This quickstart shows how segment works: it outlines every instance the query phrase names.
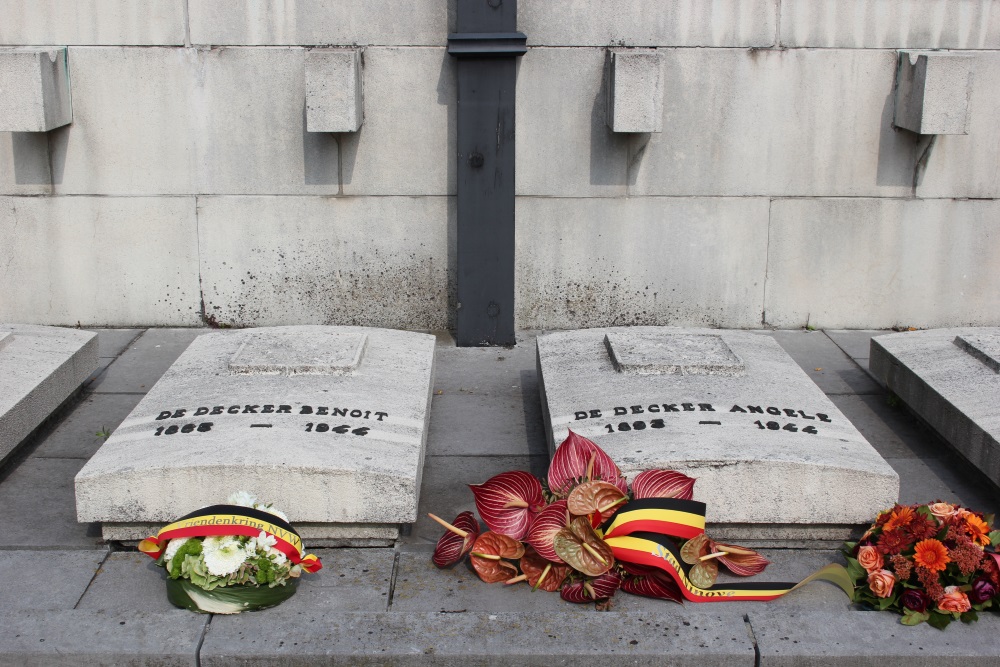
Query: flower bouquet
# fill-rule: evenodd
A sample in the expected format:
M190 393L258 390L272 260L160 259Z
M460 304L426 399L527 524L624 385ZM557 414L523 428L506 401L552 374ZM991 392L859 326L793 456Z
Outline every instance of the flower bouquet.
M931 504L897 505L881 513L859 541L845 543L844 551L848 564L848 572L855 582L857 600L875 609L890 610L902 615L902 624L915 625L925 622L943 630L953 619L971 623L978 619L977 612L992 607L1000 589L1000 557L991 549L1000 539L1000 531L991 530L992 518L959 506L939 501Z
M502 473L479 485L470 485L477 509L488 529L483 533L473 512L463 512L451 523L429 515L448 530L437 543L432 562L443 569L470 557L472 569L487 583L504 582L507 586L525 582L534 590L557 591L567 602L595 602L598 609L608 609L616 591L681 602L684 598L696 602L775 599L797 586L787 583L715 585L720 566L741 577L761 573L769 562L752 549L714 541L704 533L705 504L692 500L695 479L673 470L647 470L628 482L612 459L592 441L571 432L555 452L545 481L520 471ZM843 567L836 564L820 571L801 583L820 578L832 580L851 595L851 584Z
M228 504L211 506L193 512L163 528L156 536L140 542L139 549L156 559L156 564L167 570L167 598L176 606L202 613L232 614L275 606L295 594L302 570L313 573L323 567L316 557L303 552L300 537L289 524L286 515L269 504L262 503L246 492L237 492L228 498Z

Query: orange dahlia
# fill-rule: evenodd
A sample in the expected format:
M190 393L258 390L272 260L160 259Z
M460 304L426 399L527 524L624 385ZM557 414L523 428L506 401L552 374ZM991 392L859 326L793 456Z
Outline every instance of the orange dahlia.
M916 544L914 559L917 564L931 571L943 571L950 561L946 547L939 541L935 539L926 539Z
M963 518L966 531L970 537L981 545L986 546L990 545L989 531L989 527L987 523L977 515L970 513L966 513Z
M907 506L899 506L891 512L889 519L884 526L884 530L888 532L907 525L911 522L915 515L913 509Z

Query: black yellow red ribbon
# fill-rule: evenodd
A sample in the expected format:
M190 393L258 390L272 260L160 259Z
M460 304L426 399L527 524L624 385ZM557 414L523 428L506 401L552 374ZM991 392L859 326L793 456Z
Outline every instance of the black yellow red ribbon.
M237 535L256 537L263 532L275 538L275 548L282 552L294 564L300 564L305 571L312 573L322 568L320 560L314 555L304 553L300 536L288 523L275 515L261 510L236 505L216 505L197 510L162 528L155 537L150 537L140 542L138 549L155 559L161 556L169 540L174 538Z
M853 599L853 583L844 568L839 565L826 566L799 582L753 582L718 584L708 588L700 588L691 582L688 575L691 566L682 561L679 549L670 537L690 539L705 532L705 503L686 500L653 498L630 501L604 524L603 531L604 538L617 560L657 568L664 571L678 584L685 599L694 602L747 601L766 601L775 599L814 580L827 580L839 586Z

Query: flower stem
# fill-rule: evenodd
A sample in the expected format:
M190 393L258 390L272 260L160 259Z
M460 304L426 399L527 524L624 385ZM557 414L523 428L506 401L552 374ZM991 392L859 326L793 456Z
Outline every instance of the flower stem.
M453 525L443 520L437 516L429 512L428 516L435 521L451 532L463 538L467 537L469 533L460 529Z
M506 585L510 585L524 581L527 579L527 575L521 574L517 576L504 582Z
M595 549L585 542L581 542L582 546L595 558L601 562L602 564L607 565L607 560L598 552Z

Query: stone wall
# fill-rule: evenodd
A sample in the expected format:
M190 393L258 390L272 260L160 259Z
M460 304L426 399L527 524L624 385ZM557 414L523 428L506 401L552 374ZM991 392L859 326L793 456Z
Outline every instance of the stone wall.
M1000 324L1000 5L986 0L519 0L519 29L528 35L528 53L519 61L517 91L517 327L556 328L633 324L863 328ZM0 132L0 321L83 325L354 324L420 329L446 328L454 318L456 89L454 60L446 53L446 37L454 25L454 0L0 0L0 47L66 47L73 123L45 132ZM896 66L899 50L944 49L971 56L968 135L921 135L893 128ZM310 47L363 47L364 124L357 133L309 133L305 125L305 58ZM656 47L663 81L662 133L614 134L606 123L607 57L610 46Z

